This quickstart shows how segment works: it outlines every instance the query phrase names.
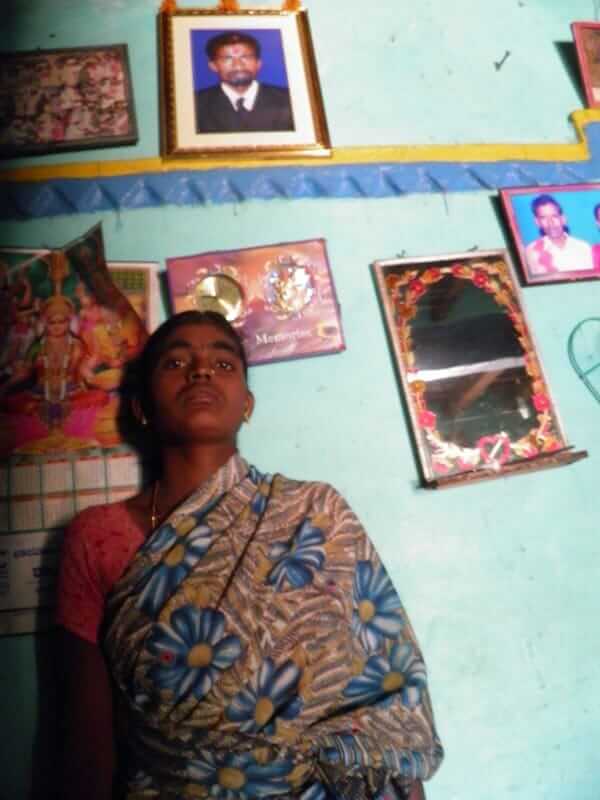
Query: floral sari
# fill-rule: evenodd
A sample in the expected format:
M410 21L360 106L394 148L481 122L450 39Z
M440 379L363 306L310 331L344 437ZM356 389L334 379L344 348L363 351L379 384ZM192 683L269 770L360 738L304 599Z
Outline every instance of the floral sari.
M400 600L363 529L343 498L331 486L262 475L236 455L179 507L145 542L109 598L104 645L127 721L127 799L216 797L231 800L255 798L402 798L415 778L427 778L435 772L443 755L434 727L423 660Z

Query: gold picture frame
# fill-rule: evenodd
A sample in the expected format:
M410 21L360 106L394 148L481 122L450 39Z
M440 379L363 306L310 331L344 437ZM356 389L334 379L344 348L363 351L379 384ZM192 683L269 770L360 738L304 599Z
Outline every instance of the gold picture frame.
M158 19L161 86L161 151L164 157L208 157L252 158L327 157L332 153L307 14L306 10L286 11L261 9L227 12L219 9L180 9L160 12Z
M7 158L136 144L138 135L127 44L110 44L94 46L0 53L0 157Z

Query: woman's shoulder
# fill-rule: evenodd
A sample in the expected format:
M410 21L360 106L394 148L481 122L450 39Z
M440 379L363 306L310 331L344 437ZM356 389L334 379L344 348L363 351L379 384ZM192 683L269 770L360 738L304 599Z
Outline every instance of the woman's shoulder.
M124 527L137 527L129 509L127 500L107 503L102 503L90 506L78 512L73 518L68 527L67 531L70 536L79 535L88 535L95 532L106 532L116 526L120 529Z
M138 521L130 512L128 501L120 501L91 506L79 512L73 519L66 531L63 544L63 560L85 566L96 574L99 584L105 587L110 587L145 539L145 533Z
M292 479L277 473L276 478L280 494L288 500L294 499L314 507L319 507L323 510L348 505L342 494L328 482L321 481Z
M331 540L341 536L345 547L355 551L365 537L363 528L357 516L341 493L328 482L295 480L277 474L273 496L273 503L269 504L269 520L274 527L294 528L307 534L317 529L324 540Z
M331 493L340 494L337 489L328 482L316 480L304 480L291 478L280 473L276 473L274 477L280 484L283 487L290 491L294 491L321 494Z
M57 621L66 628L92 643L96 642L105 599L108 593L125 570L144 539L144 534L129 512L127 501L93 505L80 511L67 528L62 547L61 566L59 580Z

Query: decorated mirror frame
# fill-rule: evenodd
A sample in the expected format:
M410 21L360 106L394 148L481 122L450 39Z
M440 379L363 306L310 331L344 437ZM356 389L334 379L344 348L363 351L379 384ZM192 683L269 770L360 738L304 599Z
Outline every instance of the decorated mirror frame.
M420 462L423 485L434 488L571 463L587 456L585 451L574 451L567 443L521 303L518 285L508 253L503 250L451 254L432 258L400 259L376 261L373 266L386 324L407 406ZM522 355L515 359L499 359L499 365L507 361L519 362L529 380L530 392L527 402L531 410L532 426L524 435L513 437L504 430L488 430L469 446L444 438L435 412L431 409L427 391L427 382L422 376L425 372L418 363L414 343L413 320L417 317L419 301L447 276L468 283L486 293L505 314L510 323ZM477 374L478 365L465 364L465 371ZM492 377L494 361L484 365ZM483 384L490 376L481 375ZM439 340L440 347L449 343Z

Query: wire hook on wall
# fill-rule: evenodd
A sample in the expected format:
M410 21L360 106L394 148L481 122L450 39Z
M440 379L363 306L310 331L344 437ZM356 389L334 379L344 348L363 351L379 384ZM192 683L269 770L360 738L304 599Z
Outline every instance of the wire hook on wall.
M575 372L590 392L596 401L600 404L600 381L598 389L590 379L591 374L600 367L600 317L591 317L583 320L576 325L570 333L567 343L567 351L570 362Z

